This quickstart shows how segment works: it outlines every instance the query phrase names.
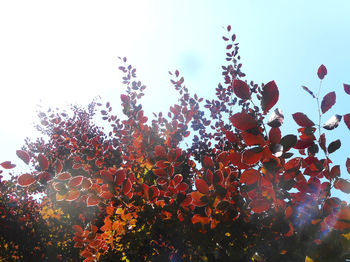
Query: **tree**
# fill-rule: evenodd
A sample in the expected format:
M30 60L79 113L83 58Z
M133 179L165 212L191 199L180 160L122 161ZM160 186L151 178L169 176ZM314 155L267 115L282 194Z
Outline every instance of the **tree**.
M344 201L331 195L331 187L350 194L350 182L340 176L340 166L333 164L329 156L342 145L339 139L327 144L325 131L337 128L342 118L350 130L350 114L334 116L321 127L321 115L332 108L336 100L336 92L330 92L320 100L320 91L316 96L308 87L302 87L317 101L320 118L316 124L301 111L292 115L299 127L299 137L294 134L282 135L280 128L284 119L282 111L275 107L280 95L275 81L260 85L244 80L235 34L231 34L227 40L227 65L223 66L224 83L217 86L215 99L205 100L189 93L179 72L170 73L172 83L179 94L179 103L172 106L167 114L155 114L152 121L148 121L139 102L146 87L136 78L136 69L127 64L127 58L121 59L123 64L119 69L124 73L123 82L126 86L126 93L120 96L124 119L115 115L109 102L104 106L94 100L87 108L73 106L70 113L50 109L39 114L40 122L38 128L47 139L27 140L25 146L16 153L33 170L2 183L1 205L4 213L1 222L7 229L3 234L1 252L15 254L5 259L16 261L19 248L23 260L30 261L40 256L42 260L59 259L77 261L77 251L83 261L211 261L344 261L350 258L350 206ZM38 240L31 250L39 250L33 254L21 240L29 232L20 230L13 238L10 233L21 227L21 219ZM93 117L98 110L110 128L109 132L94 124ZM48 239L67 244L64 248L56 248L49 252L43 248ZM327 68L321 64L317 72L320 82L327 74ZM40 193L45 195L40 202L32 200L31 195ZM14 168L10 161L1 163L3 168ZM350 86L344 85L345 92L350 95ZM192 143L188 146L181 142L191 139ZM350 174L350 158L345 164ZM14 214L9 204L16 203ZM52 223L42 223L50 217ZM25 217L17 211L24 209ZM45 225L44 230L39 229L41 224Z

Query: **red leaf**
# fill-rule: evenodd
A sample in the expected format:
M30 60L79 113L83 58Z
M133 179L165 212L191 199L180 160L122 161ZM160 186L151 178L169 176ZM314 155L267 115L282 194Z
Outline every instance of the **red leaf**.
M99 197L95 195L92 195L88 197L87 200L87 205L88 207L98 205L100 200L100 198Z
M73 189L69 191L67 196L66 197L66 201L73 201L79 198L80 194L80 191L76 189Z
M323 79L326 74L327 76L327 71L326 67L322 64L318 69L317 73L318 77L322 80Z
M154 169L153 172L154 174L160 177L166 177L167 176L167 172L163 169Z
M202 179L196 179L195 184L196 188L200 193L204 194L208 194L209 192L209 188L206 182Z
M267 113L277 102L279 98L279 91L275 81L270 81L263 87L262 91L261 108L263 109L264 113Z
M26 187L32 184L36 181L34 177L32 175L28 174L22 174L22 175L18 177L18 184L23 187Z
M350 128L350 113L343 116L344 117L344 121L346 125L348 128L349 130Z
M62 171L63 167L62 162L59 160L57 160L56 163L56 173L60 173Z
M163 146L158 145L156 146L155 147L155 156L158 157L166 158L167 156L166 152Z
M269 137L270 143L275 144L279 144L281 139L281 132L279 128L277 127L275 128L271 128L271 130L269 132Z
M119 169L116 173L116 184L119 185L120 185L125 181L126 175L125 171L123 169Z
M248 133L249 132L243 132L242 135L243 139L246 144L246 145L250 146L257 145L263 145L265 142L263 135L261 134L256 135Z
M350 95L350 85L346 84L342 84L344 85L344 91L348 94Z
M350 210L349 206L346 206L342 208L337 215L337 220L335 224L334 223L333 228L337 230L341 230L348 229L350 226Z
M62 181L70 179L72 177L70 173L66 172L64 172L59 174L58 174L56 178L57 179Z
M245 100L248 99L250 99L251 94L250 93L250 89L247 83L241 80L235 79L234 81L233 79L232 86L233 90L237 97L238 97Z
M350 158L347 158L346 163L347 172L350 174Z
M297 124L303 127L310 127L314 126L314 123L304 114L300 112L299 112L292 114L293 118Z
M244 131L257 127L258 124L255 118L247 113L241 112L242 113L237 113L230 117L229 119L235 128Z
M245 164L252 165L256 164L261 158L262 157L262 153L260 152L256 152L255 147L254 149L250 149L245 151L243 154L243 161Z
M108 200L109 199L110 199L114 196L111 192L107 191L105 192L104 192L99 196L101 197Z
M83 176L78 176L71 178L71 179L68 184L70 188L71 187L77 187L81 185L83 180Z
M11 163L11 161L4 161L6 162L2 162L0 165L4 168L7 169L11 169L15 167L16 167L16 165Z
M21 150L17 150L16 152L17 156L27 164L29 164L30 158L29 154L25 151Z
M132 187L132 185L130 179L127 179L125 183L123 188L123 192L125 195L129 193Z
M323 99L321 103L321 108L323 115L326 112L335 104L336 100L336 94L335 92L331 92L329 93L323 97Z
M330 172L328 177L326 178L329 179L334 179L340 176L340 166L338 165L334 165L336 166L333 166Z
M208 156L204 156L203 161L203 166L207 168L214 168L214 163L212 159Z
M82 189L84 190L88 190L92 185L91 181L89 180L91 179L85 178L84 177L82 184Z
M234 143L238 142L239 140L235 134L233 132L229 131L225 131L226 138L227 138L229 142Z
M240 181L242 183L247 183L245 184L249 185L256 183L259 180L260 176L260 172L254 169L250 169L245 171L241 174Z
M49 163L47 159L44 155L40 154L39 153L38 158L39 163L41 170L43 170L44 171L48 169Z
M344 192L345 193L350 193L350 183L344 179L340 178L338 180L334 182L334 186L335 188L340 190Z
M258 198L251 201L250 206L253 212L256 213L260 213L266 211L270 208L271 205L269 201L265 198Z

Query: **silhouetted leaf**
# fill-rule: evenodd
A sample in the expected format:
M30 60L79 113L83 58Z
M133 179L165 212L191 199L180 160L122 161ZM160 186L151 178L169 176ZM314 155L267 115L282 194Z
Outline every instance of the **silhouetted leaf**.
M292 114L293 118L298 125L304 127L311 127L315 125L306 115L300 112L299 112Z
M327 71L326 67L322 64L318 69L317 74L318 76L321 80L324 79L325 75L327 75Z
M340 148L341 146L341 142L338 138L338 140L336 140L330 143L328 147L328 153L330 154L334 152Z

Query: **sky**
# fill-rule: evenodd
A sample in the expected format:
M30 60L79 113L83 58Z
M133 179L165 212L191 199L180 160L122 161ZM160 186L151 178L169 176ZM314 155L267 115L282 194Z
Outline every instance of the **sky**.
M334 114L350 114L350 97L343 92L343 83L350 83L350 36L349 32L350 24L348 17L350 6L349 1L297 1L263 1L257 0L235 1L184 0L100 1L38 1L0 1L0 162L10 160L21 167L22 163L15 155L15 151L23 145L25 137L33 137L37 135L33 126L38 119L36 111L39 105L62 108L71 103L86 104L96 97L101 96L103 101L110 101L117 109L122 88L118 56L125 56L137 68L138 76L147 87L143 102L146 113L165 111L177 101L175 92L169 81L168 71L178 69L185 78L185 83L192 93L196 93L203 97L213 97L218 83L222 82L221 65L225 65L225 44L221 37L226 34L224 28L230 23L240 45L240 53L246 78L257 83L266 83L275 79L280 91L280 99L277 105L285 113L284 134L295 133L297 126L290 115L296 112L304 112L317 123L317 104L300 86L304 85L315 92L320 84L315 71L323 63L329 71L323 82L321 97L332 90L337 92L337 104L321 118L323 123ZM333 160L344 167L346 157L350 157L350 132L343 123L331 133L327 131L328 143L338 138L342 139L342 148L333 154ZM349 175L342 167L342 176L349 179Z

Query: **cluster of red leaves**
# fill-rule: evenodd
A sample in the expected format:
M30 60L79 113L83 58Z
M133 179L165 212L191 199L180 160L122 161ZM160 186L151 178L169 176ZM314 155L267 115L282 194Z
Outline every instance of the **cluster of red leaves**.
M180 96L179 103L171 107L166 117L159 112L150 124L139 102L145 88L136 78L136 70L130 65L120 66L127 92L120 97L125 116L123 120L114 115L109 101L101 111L102 119L110 123L111 131L107 134L92 123L92 117L100 104L93 102L86 111L77 107L72 108L73 117L64 113L51 111L39 114L41 121L40 130L49 137L49 142L42 141L28 142L26 148L17 151L18 157L35 168L33 172L20 175L17 180L18 184L35 192L43 192L57 206L85 207L84 211L77 213L79 224L73 224L75 247L81 249L80 255L85 262L96 261L115 253L121 258L130 257L147 260L162 254L165 249L168 257L187 260L205 257L209 260L235 258L247 261L254 258L260 261L271 261L271 257L282 259L286 256L296 259L306 255L317 258L323 257L322 252L310 254L309 249L315 245L321 250L325 241L324 235L336 234L338 238L350 230L350 207L343 201L331 196L331 187L350 194L350 184L347 179L340 177L340 165L333 165L329 155L341 147L340 139L327 144L325 133L321 133L321 129L332 130L338 127L343 116L346 125L350 128L350 114L332 116L322 127L320 123L316 124L301 111L292 115L299 127L299 136L288 134L283 136L280 128L285 117L279 107L272 111L279 99L279 90L274 80L262 85L243 80L236 36L224 37L228 43L226 48L228 65L223 67L224 84L216 87L216 99L206 100L190 95L179 72L169 73L176 77L171 81ZM324 114L332 108L336 101L336 92L331 92L323 97L319 110ZM135 255L130 247L135 242L152 247L149 251ZM186 149L179 143L192 134L193 144ZM322 64L316 73L321 80L327 75L327 69ZM9 161L1 164L5 169L14 167ZM315 99L319 100L310 89L302 86ZM214 247L203 252L199 245ZM177 239L176 230L180 230L183 241ZM349 85L344 85L345 93L350 94ZM350 158L345 165L350 174ZM278 242L277 250L270 251ZM319 137L314 133L319 130Z

